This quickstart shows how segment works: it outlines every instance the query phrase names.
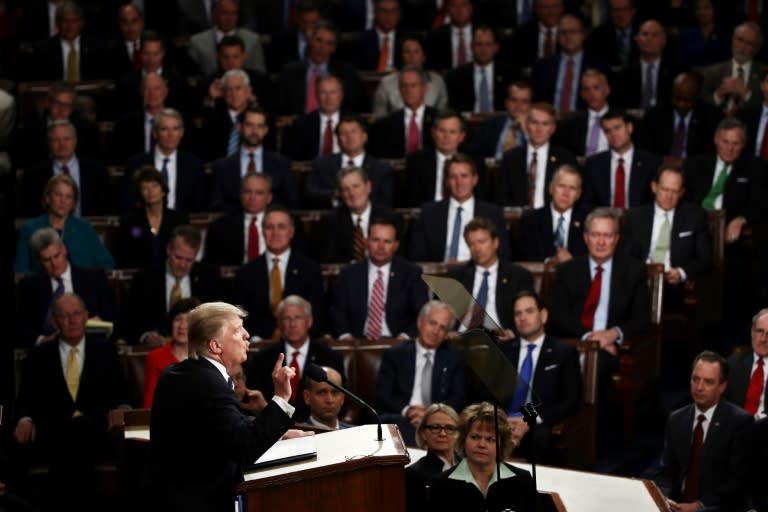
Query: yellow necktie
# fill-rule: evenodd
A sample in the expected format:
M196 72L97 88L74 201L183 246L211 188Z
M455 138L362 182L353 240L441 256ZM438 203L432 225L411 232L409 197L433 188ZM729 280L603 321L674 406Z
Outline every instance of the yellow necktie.
M80 80L79 64L78 55L73 42L70 45L67 62L67 81L72 82L76 82Z
M276 308L282 298L282 283L279 265L280 258L276 257L272 257L273 266L270 275L270 303L272 308L273 316L276 316ZM279 326L276 326L272 336L273 339L280 339L280 333Z
M78 347L72 347L69 352L66 368L65 377L68 390L73 400L76 401L80 380L80 366L77 357L78 351Z
M178 301L183 298L182 297L181 280L177 277L176 280L171 291L169 309Z
M503 144L503 151L506 152L516 147L516 123L513 123L508 131Z

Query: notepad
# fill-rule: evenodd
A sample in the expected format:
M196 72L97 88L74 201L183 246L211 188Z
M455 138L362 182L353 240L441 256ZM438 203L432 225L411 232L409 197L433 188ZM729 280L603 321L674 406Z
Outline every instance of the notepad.
M315 436L306 436L291 439L281 440L277 442L252 464L246 467L245 470L261 469L285 464L297 461L313 458L317 456L317 450Z

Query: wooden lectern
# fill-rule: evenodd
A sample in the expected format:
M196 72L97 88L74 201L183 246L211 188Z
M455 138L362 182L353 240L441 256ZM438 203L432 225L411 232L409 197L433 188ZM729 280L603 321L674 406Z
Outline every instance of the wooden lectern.
M341 510L363 510L373 512L389 512L395 510L405 510L405 467L410 459L397 427L393 425L383 425L383 442L376 441L376 425L365 425L316 435L317 458L245 473L239 492L245 497L245 510L252 512L268 510L281 510L323 512L337 512Z

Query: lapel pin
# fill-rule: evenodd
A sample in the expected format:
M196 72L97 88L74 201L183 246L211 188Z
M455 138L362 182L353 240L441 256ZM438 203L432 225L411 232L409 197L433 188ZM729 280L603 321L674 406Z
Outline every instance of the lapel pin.
M554 156L550 156L550 161L554 163L555 161L556 163L556 157Z
M392 271L390 273L390 278L395 277L395 273L396 272Z
M298 275L298 269L292 269L292 274L294 275Z
M502 279L502 283L505 284L507 284L508 281L506 277L503 277Z

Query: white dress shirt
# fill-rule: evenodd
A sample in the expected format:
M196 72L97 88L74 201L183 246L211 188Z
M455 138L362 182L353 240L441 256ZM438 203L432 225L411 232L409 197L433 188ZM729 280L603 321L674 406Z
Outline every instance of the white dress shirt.
M332 128L332 134L333 146L332 153L338 153L340 150L337 137L336 138L335 132L340 116L338 111L329 116L320 113L320 127L319 142L320 154L322 154L323 144L328 120L330 117Z
M154 163L157 170L162 170L164 158L168 158L167 170L168 176L168 183L167 183L169 191L166 198L168 208L172 209L176 209L177 175L177 151L175 150L169 154L163 154L157 146L154 153Z
M554 204L550 202L550 208L552 216L552 229L553 235L556 231L559 223L559 218L562 216L564 219L563 225L564 233L563 247L567 249L568 248L569 234L570 224L573 210L570 208L563 212L559 212L554 208Z
M394 68L395 45L396 31L394 30L385 33L377 28L376 31L378 39L378 45L381 53L386 36L388 36L387 44L388 48L388 57L385 70L389 70Z
M265 212L262 212L255 215L248 213L244 213L244 236L243 259L243 263L248 263L248 254L249 238L251 219L255 217L259 241L259 255L263 254L266 249L266 244L262 225Z
M415 355L416 360L413 391L408 405L403 409L402 414L404 415L410 405L421 405L428 406L432 404L424 404L422 398L422 393L421 378L426 361L425 354L427 353L431 353L431 359L433 367L433 372L437 370L435 358L437 352L433 349L426 349L417 338L415 344L416 348Z

